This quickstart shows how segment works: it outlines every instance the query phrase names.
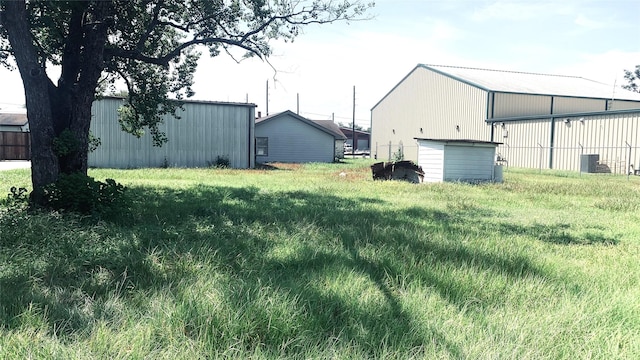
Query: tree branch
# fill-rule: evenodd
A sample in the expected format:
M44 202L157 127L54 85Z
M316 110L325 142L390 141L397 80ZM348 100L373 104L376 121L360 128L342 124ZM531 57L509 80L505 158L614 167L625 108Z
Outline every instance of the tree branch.
M144 44L158 24L160 23L159 18L160 11L162 10L162 5L164 4L164 0L160 0L155 6L152 19L148 25L144 34L140 38L136 46L136 50L140 51L144 48Z

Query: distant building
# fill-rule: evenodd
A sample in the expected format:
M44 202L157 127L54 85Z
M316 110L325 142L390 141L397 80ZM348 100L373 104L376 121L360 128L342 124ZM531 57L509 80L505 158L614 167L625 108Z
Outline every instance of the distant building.
M371 154L381 160L389 159L400 150L408 160L418 160L417 138L471 140L501 143L496 152L507 166L580 170L581 156L587 154L597 154L601 163L609 162L616 169L625 169L640 164L640 94L578 77L433 65L418 65L372 108Z
M26 113L0 113L0 132L29 132L29 126L27 117Z
M256 119L255 131L256 143L256 163L277 162L300 163L313 162L332 162L341 157L343 146L346 138L337 125L330 120L311 120L287 110L283 112Z
M346 143L352 145L354 150L359 151L369 151L371 146L371 135L369 132L356 129L355 132L355 142L354 139L354 133L352 128L348 127L340 127L340 129L347 138ZM354 146L355 143L358 146Z
M25 113L0 113L0 160L30 160L30 139L28 119Z

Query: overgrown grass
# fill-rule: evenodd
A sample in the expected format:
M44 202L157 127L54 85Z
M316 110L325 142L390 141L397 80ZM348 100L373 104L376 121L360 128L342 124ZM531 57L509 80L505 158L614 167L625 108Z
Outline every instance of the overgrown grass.
M110 222L66 214L25 211L6 202L0 204L0 358L98 358L121 359L267 358L588 359L640 359L640 179L508 169L504 184L412 184L401 182L373 182L367 160L348 160L341 164L285 165L259 170L199 169L92 170L90 174L98 179L111 178L129 187L130 206ZM7 194L11 186L28 186L28 170L0 172L0 191Z

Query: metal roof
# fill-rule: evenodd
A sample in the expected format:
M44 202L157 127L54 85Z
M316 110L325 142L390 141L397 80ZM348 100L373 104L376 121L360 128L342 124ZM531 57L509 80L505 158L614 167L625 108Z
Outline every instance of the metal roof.
M425 64L420 64L417 66L433 71L487 91L528 94L565 96L589 98L627 100L640 101L640 94L617 87L580 77L509 71Z
M27 115L25 114L16 114L4 113L0 113L0 125L11 126L25 126L28 122Z
M476 144L480 144L499 145L504 144L500 142L486 141L481 140L465 139L442 139L426 138L416 137L413 139L418 140L431 141L436 142L449 143L453 143Z
M255 124L258 125L269 121L282 116L288 115L304 123L306 123L331 135L336 139L347 140L346 136L342 133L337 125L333 121L329 120L311 120L301 116L287 109L286 111L269 115L265 117L259 118L255 120Z

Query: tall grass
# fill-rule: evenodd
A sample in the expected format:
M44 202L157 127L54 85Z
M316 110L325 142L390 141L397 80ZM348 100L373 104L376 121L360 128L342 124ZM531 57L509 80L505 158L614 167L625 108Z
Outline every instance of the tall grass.
M640 358L640 270L639 179L508 169L504 184L412 184L401 182L373 182L367 160L348 160L341 164L280 165L259 170L195 169L91 170L94 178L113 178L128 186L129 206L116 218L108 221L63 214L26 211L7 202L0 206L0 358L271 358L628 359ZM28 171L0 172L0 191L7 193L10 186L29 184Z

